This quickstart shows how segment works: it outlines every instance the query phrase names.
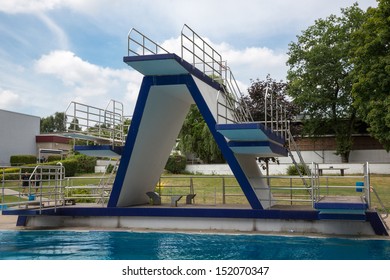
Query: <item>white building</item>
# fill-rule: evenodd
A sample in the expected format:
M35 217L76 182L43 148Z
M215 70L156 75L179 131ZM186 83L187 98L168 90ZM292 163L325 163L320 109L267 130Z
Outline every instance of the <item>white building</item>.
M40 132L40 117L3 110L0 109L0 166L5 166L10 165L10 155L36 155L36 142L35 138Z

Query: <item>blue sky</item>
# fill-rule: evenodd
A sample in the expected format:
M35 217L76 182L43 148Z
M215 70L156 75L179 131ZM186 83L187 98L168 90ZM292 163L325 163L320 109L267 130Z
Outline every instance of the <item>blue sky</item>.
M45 117L55 113L64 111L71 101L77 101L104 109L111 99L123 102L126 115L132 114L137 97L142 76L122 62L123 56L127 55L127 35L130 29L134 27L164 47L171 52L176 52L180 47L179 37L183 24L187 24L201 36L208 39L213 47L227 60L243 92L248 88L251 79L264 79L268 73L277 80L285 80L287 68L286 64L288 44L317 19L340 13L341 8L351 6L356 0L155 0L1 0L0 9L0 109ZM376 0L359 0L359 6L365 10L368 6L377 7Z

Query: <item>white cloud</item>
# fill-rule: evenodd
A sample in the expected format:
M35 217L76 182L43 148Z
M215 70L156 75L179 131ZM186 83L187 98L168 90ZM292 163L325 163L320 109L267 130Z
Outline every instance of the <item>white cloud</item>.
M34 1L28 0L2 0L2 2L0 6L0 11L1 11L14 14L15 13L35 13L54 9L61 6L62 0L32 0Z
M20 100L20 98L17 94L10 90L2 89L0 87L0 108L7 109L12 108L17 106Z
M131 0L18 0L2 0L0 10L9 13L34 13L45 12L57 9L68 9L92 18L101 29L111 30L110 33L122 32L124 28L128 30L132 27L141 27L147 33L154 32L157 37L161 33L178 34L184 23L188 24L204 35L221 40L226 40L229 36L244 37L251 36L256 38L271 36L277 33L295 33L313 23L316 18L328 16L332 13L339 13L341 7L349 7L357 0L289 0L275 0L271 1L257 0L243 0L239 2L235 0L214 1L206 0L155 0L151 1ZM377 6L377 2L373 0L359 0L358 2L361 8L365 9L369 6Z
M256 80L258 77L260 80L265 79L268 74L273 78L277 80L286 80L286 73L287 69L286 62L288 58L287 54L283 52L278 52L269 48L263 47L252 47L241 49L236 48L229 44L225 43L217 44L206 38L203 39L222 56L222 60L226 61L236 79L240 81L245 88L239 88L243 91L245 91L247 86L251 79ZM180 37L165 40L161 45L163 47L170 52L175 53L180 56L181 52L180 48L181 44ZM185 54L184 58L190 62L191 62L191 57ZM212 54L210 50L208 54Z
M244 83L248 83L250 79L255 79L259 78L260 80L264 79L269 74L274 78L278 80L281 79L285 80L286 72L287 71L286 62L288 57L286 53L276 51L265 47L251 47L243 49L237 49L230 45L224 43L216 46L216 49L218 49L222 55L224 60L226 60L236 78L238 78Z
M125 69L114 69L106 67L101 67L83 60L70 51L57 50L43 56L35 62L35 72L53 76L61 80L63 84L67 89L67 94L72 100L84 103L88 105L99 107L104 106L111 99L125 102L126 112L132 112L138 92L142 78L139 73Z

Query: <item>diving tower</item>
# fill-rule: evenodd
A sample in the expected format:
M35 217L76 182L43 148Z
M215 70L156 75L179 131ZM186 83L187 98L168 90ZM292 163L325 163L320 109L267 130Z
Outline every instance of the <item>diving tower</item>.
M148 203L149 199L145 194L155 190L155 185L163 171L167 160L191 105L196 104L231 169L239 183L252 209L269 209L272 205L272 192L263 177L256 158L288 156L287 137L287 120L282 118L282 113L279 120L269 120L268 124L276 125L277 130L260 123L253 122L250 112L242 100L243 95L240 91L232 73L220 54L185 24L181 34L181 56L170 53L150 39L133 28L128 35L128 55L122 60L131 67L144 75L127 140L109 202L107 207L126 207Z

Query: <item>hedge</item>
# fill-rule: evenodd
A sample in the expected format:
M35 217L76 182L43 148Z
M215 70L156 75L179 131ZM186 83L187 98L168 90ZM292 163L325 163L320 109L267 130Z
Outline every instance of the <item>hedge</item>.
M0 168L0 180L2 180L4 175L5 178L4 179L7 180L18 180L20 175L20 168Z
M11 166L17 166L24 165L33 164L37 163L37 157L34 155L12 155L10 158L10 162Z
M56 165L59 161L65 168L65 177L71 177L76 175L76 173L93 173L96 163L96 158L84 155L76 155L63 160L56 160L38 164L42 166L49 165ZM28 164L23 164L24 167L34 167L37 165L35 156L29 156L30 158L34 157L35 161ZM22 156L12 156L20 166L20 159L25 159L28 157ZM31 173L33 169L29 168L22 168L17 170L21 173L27 172Z

